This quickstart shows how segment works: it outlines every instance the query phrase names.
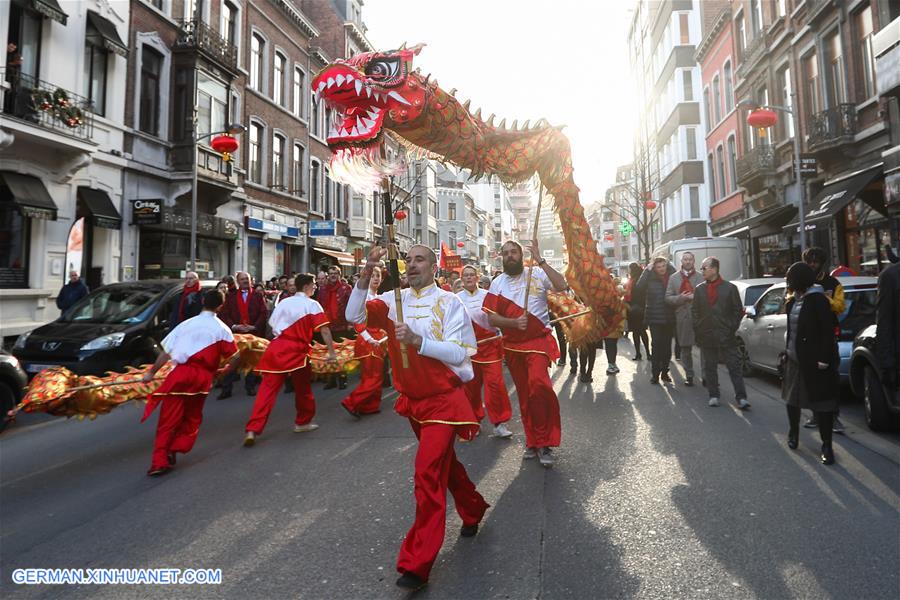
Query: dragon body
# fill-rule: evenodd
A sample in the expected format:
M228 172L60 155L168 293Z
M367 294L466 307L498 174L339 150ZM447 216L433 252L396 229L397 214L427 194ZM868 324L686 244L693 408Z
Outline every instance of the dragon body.
M412 69L413 58L421 51L422 45L385 52L365 53L327 65L312 81L314 94L329 107L334 116L327 139L332 155L331 170L334 177L359 189L369 189L392 169L380 159L380 149L388 132L402 145L415 154L452 163L471 172L473 178L494 175L508 185L528 180L536 174L552 200L560 221L569 256L566 278L575 295L593 310L590 316L572 320L567 327L576 346L595 341L618 329L623 317L623 303L590 231L574 180L569 140L560 129L541 119L532 127L527 121L521 128L516 121L507 129L505 119L495 126L493 114L487 120L456 99L455 90L447 93L433 80ZM551 309L560 314L578 309L562 295L551 298Z

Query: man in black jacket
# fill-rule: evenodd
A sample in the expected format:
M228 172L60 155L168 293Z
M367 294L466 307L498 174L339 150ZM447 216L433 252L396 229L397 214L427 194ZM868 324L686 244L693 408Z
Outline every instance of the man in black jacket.
M734 388L736 401L742 411L750 408L742 373L741 362L736 343L736 333L744 313L737 287L719 276L719 260L714 257L708 257L702 262L701 271L704 281L695 288L692 306L692 316L696 340L701 349L702 360L706 385L709 395L709 407L719 406L718 363L724 361Z
M73 270L69 273L70 278L68 283L63 286L58 294L56 301L56 305L63 313L67 310L82 298L88 295L89 291L84 282L80 280L80 276L77 271Z

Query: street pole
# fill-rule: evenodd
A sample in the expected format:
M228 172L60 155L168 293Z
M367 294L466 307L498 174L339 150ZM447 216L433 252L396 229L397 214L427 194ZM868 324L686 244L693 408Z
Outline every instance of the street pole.
M196 271L197 220L198 216L198 210L197 205L198 201L197 194L198 168L197 164L198 144L199 142L197 134L198 112L195 104L193 113L192 144L191 146L192 154L191 160L192 164L192 190L191 213L190 250L190 270ZM195 86L195 103L196 101L196 84Z
M794 159L796 181L799 189L799 221L800 235L801 255L806 249L805 208L805 186L802 179L801 168L800 122L798 106L796 99L796 92L791 91L791 107L790 111L794 122Z

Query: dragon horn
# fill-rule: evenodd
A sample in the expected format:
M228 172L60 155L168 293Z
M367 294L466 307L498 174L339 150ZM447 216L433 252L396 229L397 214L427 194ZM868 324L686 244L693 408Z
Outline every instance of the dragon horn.
M407 42L405 40L400 47L399 50L405 50L407 46Z
M471 102L471 99L465 102L463 106L466 111L469 111L470 106Z
M495 116L496 115L492 113L489 118L487 122L488 125L492 127L493 127L494 124L493 123Z
M506 119L504 118L501 122L499 126L500 129L506 129Z
M481 121L482 117L481 116L481 108L479 108L473 117L477 120Z
M516 120L514 120L511 127L512 130L518 130L518 121Z
M449 93L451 96L455 97L456 91L457 93L457 88L453 88Z
M526 120L526 121L523 125L523 130L527 131L529 128L530 120Z

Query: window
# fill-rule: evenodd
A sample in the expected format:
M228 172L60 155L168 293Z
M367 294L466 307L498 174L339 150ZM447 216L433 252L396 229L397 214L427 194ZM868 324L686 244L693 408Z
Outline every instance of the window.
M302 195L303 189L304 155L305 153L304 148L300 143L295 143L293 147L292 168L293 166L292 174L291 191L294 195L298 196Z
M708 154L708 159L709 180L710 190L710 194L714 201L719 199L716 188L716 175L715 166L712 154Z
M456 248L457 236L457 235L456 231L449 231L448 234L448 244L450 248Z
M324 177L324 211L327 219L334 217L333 212L334 212L332 203L333 195L333 183L326 170Z
M285 190L284 181L285 170L284 167L284 155L286 142L286 138L279 134L273 135L272 158L272 186L274 189Z
M696 160L697 158L696 129L692 127L688 127L685 131L687 151L687 160Z
M724 156L724 151L721 145L716 148L718 179L718 186L720 197L725 197L726 183L726 178Z
M160 83L160 75L163 59L161 55L146 45L142 45L141 59L141 80L139 108L140 112L139 121L139 128L142 132L157 136L159 135Z
M263 126L257 123L251 123L249 135L249 175L250 181L258 184L262 183L262 153L261 142L264 138L264 130Z
M731 62L726 62L724 66L723 72L725 91L724 89L725 101L725 113L727 114L731 112L734 107L733 82Z
M457 206L455 202L448 203L448 220L457 220Z
M791 75L790 68L786 66L778 73L778 81L781 85L781 96L780 101L782 105L791 110L792 95ZM789 139L793 138L794 132L794 118L792 114L785 114L780 120L780 132L785 139Z
M156 8L161 11L163 11L164 7L163 0L150 0L150 3Z
M828 86L829 96L827 99L829 106L833 106L845 102L843 60L841 42L839 34L837 31L827 38L825 46L827 52L828 64Z
M746 36L745 21L742 14L737 20L737 36L738 50L738 54L743 60L744 49L745 51L747 43Z
M776 0L775 3L776 17L784 17L786 14L786 0Z
M258 91L263 91L262 86L262 75L264 72L264 60L265 42L259 34L254 33L251 37L250 83L250 87Z
M691 219L700 219L700 209L699 188L695 186L689 188L690 216Z
M818 68L817 55L814 53L804 58L803 62L805 87L805 101L808 108L809 114L815 114L822 111L822 101Z
M315 160L311 162L310 195L311 211L322 212L321 207L320 189L321 165L319 162Z
M212 78L201 70L197 72L198 84L197 95L198 111L197 134L204 135L223 130L226 124L228 91L223 83Z
M679 16L680 44L685 45L690 45L689 24L689 13L680 13Z
M857 102L862 102L876 95L875 63L872 45L873 26L871 5L865 8L854 16L855 24L855 33L857 42L859 61L858 68L861 97L857 98Z
M728 137L728 149L729 167L731 175L731 184L730 191L733 192L737 190L736 173L736 145L735 138L733 135Z
M226 1L222 2L221 11L221 28L222 36L227 42L233 46L238 46L237 31L238 10L231 2Z
M12 197L4 192L5 188L0 188L0 231L7 232L0 236L0 288L23 288L28 287L28 276L27 272L30 243L29 237L30 227L30 220L22 214Z
M292 96L293 106L292 111L294 115L301 118L303 117L304 95L305 72L300 68L295 66L293 76L293 87Z
M438 206L437 202L433 199L429 199L429 215L437 219L438 217Z
M703 92L703 98L705 117L706 125L710 130L712 126L710 97L709 88L705 88Z
M763 295L757 302L757 316L764 316L773 315L781 313L784 299L785 288L779 288L770 291Z
M762 29L763 23L761 0L750 0L750 12L752 31L754 39L759 36Z
M90 40L86 40L84 48L84 78L83 95L92 102L94 114L105 116L105 104L107 73L107 68L109 53L103 46L97 45ZM92 29L91 25L87 26Z
M322 137L321 128L321 122L320 103L315 102L315 100L311 98L311 110L309 124L311 135Z
M687 102L688 101L694 101L693 93L692 73L689 69L682 72L683 78L683 100Z
M713 79L712 85L713 87L713 111L714 123L717 124L721 121L721 97L720 80L717 74Z
M287 65L287 58L279 52L275 53L273 80L273 100L281 106L285 106L285 80Z

